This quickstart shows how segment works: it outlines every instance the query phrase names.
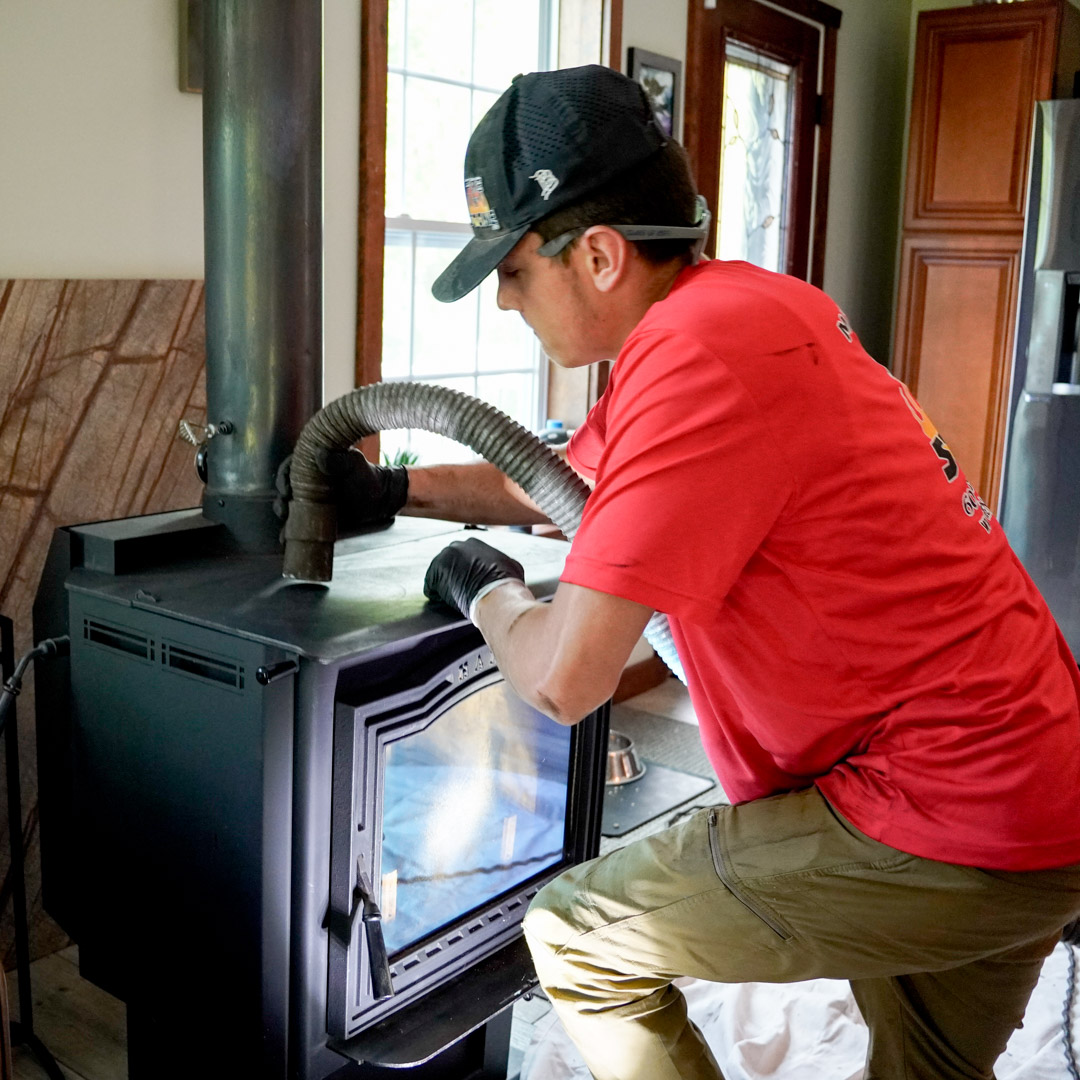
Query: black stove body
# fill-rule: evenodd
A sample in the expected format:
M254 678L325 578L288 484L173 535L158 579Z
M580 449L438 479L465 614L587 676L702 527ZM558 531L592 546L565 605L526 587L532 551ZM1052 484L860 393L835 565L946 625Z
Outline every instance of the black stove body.
M494 1018L530 989L535 979L519 929L528 901L547 879L598 850L607 718L603 709L573 729L559 728L512 695L475 627L424 602L422 580L428 561L460 532L460 525L406 519L338 545L333 583L323 586L281 579L280 555L234 552L226 529L195 510L57 530L35 608L35 637L71 635L71 658L40 673L37 694L44 904L79 944L82 973L129 1004L130 1076L320 1078L332 1075L496 1076L501 1055L490 1044ZM567 545L501 530L487 537L522 562L538 595L553 591Z

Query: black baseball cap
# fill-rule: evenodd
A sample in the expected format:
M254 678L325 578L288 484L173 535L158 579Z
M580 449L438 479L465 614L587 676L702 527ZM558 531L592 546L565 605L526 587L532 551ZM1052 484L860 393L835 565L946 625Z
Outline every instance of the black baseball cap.
M659 126L643 88L635 81L605 66L590 65L518 75L479 123L469 141L465 157L465 190L474 236L431 287L435 298L446 303L459 299L478 286L537 221L580 200L615 177L647 160L670 140Z

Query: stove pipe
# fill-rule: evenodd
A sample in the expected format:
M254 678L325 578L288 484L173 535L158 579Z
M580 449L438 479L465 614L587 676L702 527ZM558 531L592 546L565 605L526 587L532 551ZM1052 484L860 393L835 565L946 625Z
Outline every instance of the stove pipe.
M225 524L242 551L276 551L281 524L273 514L275 473L308 419L321 405L323 296L322 155L322 0L204 0L204 72L203 117L207 389L207 422L215 432L208 445L204 516Z

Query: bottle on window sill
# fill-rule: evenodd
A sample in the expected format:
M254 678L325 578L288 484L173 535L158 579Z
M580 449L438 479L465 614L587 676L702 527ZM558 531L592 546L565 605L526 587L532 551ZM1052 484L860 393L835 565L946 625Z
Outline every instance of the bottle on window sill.
M548 419L545 428L538 435L540 441L559 451L564 450L574 431L565 428L563 421L556 419Z

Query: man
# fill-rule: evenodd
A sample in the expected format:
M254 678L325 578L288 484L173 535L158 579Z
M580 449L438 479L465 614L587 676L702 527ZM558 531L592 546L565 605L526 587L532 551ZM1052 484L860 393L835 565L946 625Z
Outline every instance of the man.
M715 1078L721 1074L671 982L680 975L722 981L848 978L870 1030L869 1078L986 1078L1022 1015L1043 960L1080 907L1080 688L1077 666L1043 602L951 452L907 390L864 352L838 306L810 285L743 264L694 259L703 230L683 152L657 128L642 91L618 73L593 67L520 76L476 128L466 155L466 187L475 237L433 287L438 299L455 300L497 270L499 306L520 311L554 362L572 368L617 356L607 390L569 446L569 462L595 484L553 601L536 603L512 560L477 540L450 547L429 568L426 589L474 619L517 692L557 721L571 725L606 699L653 610L668 614L707 752L733 805L702 810L677 827L569 871L539 893L524 924L541 982L597 1079ZM374 513L409 512L490 521L535 521L537 513L488 466L381 473L356 464L361 483L378 491Z

